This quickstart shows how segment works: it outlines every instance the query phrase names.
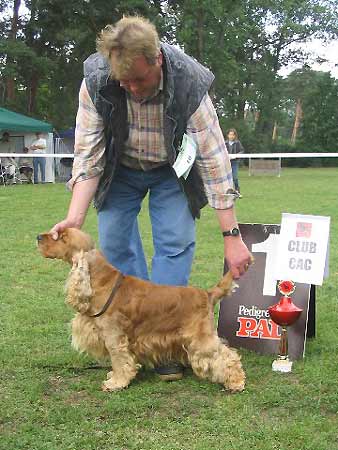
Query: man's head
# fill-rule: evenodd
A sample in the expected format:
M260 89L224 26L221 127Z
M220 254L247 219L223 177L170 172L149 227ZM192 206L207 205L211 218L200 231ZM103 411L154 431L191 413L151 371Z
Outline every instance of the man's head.
M8 132L4 132L2 135L2 141L7 142L9 141L9 137L10 137Z
M145 99L153 95L158 88L161 77L162 55L160 51L160 41L155 26L146 19L141 17L124 17L114 25L107 25L101 32L97 40L97 50L105 56L110 63L112 77L120 81L121 86L125 89L137 100Z
M35 134L37 139L40 139L41 135L41 132L36 132Z

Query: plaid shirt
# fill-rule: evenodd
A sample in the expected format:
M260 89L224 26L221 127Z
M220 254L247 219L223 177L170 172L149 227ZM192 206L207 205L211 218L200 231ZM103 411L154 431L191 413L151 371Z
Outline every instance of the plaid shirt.
M208 201L211 207L218 209L226 209L233 206L233 198L226 194L227 190L233 187L231 166L216 112L207 93L202 100L198 108L188 121L186 133L197 143L197 150L196 163L199 167ZM151 98L141 102L136 102L127 94L129 130L129 137L126 143L125 155L122 156L122 163L129 166L147 170L167 162L167 156L163 134L163 115L162 80L158 92ZM105 162L105 141L102 117L98 114L86 88L85 80L83 81L79 92L79 107L76 120L74 159L72 178L68 183L70 190L76 182L102 175Z

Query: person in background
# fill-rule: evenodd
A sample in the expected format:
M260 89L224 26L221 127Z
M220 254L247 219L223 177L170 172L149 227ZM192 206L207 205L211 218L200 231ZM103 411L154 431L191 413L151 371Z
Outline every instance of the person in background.
M244 148L239 140L237 131L233 127L227 131L227 139L225 142L227 150L229 154L238 154L244 152ZM240 188L238 176L239 160L237 159L231 159L230 161L231 163L233 180L235 189L239 194L239 198L242 198L242 195L240 193Z
M6 175L7 179L13 180L15 172L15 159L9 156L1 157L1 153L9 154L7 153L15 153L15 150L13 146L13 142L10 140L10 136L8 132L4 132L0 141L0 159L1 171L7 174Z
M19 158L19 172L25 176L29 184L33 183L32 178L33 173L33 169L32 164L33 166L32 158L27 156ZM23 153L28 154L30 150L26 147L23 148Z
M187 285L195 248L195 219L200 216L200 209L208 203L215 211L220 227L219 235L224 237L225 257L234 278L238 278L247 270L252 256L241 238L234 209L234 197L227 192L232 188L231 166L216 113L208 93L214 78L213 73L176 47L160 41L154 25L142 17L125 17L114 25L108 25L101 33L97 41L98 53L92 55L84 62L84 79L80 89L72 178L68 184L72 191L72 197L66 218L50 229L55 240L66 227L82 228L92 198L98 211L98 219L100 246L108 261L124 273L168 285ZM146 194L149 193L149 205L155 254L152 260L151 278L149 275L138 228L137 217ZM189 173L186 166L180 175L173 167L185 134L196 144L196 158L188 157ZM179 379L182 375L182 369L170 364L157 370L163 380Z
M39 179L38 174L40 167L41 182L45 184L45 171L46 159L43 157L33 157L34 179L34 184L37 184ZM46 139L42 138L42 134L39 132L36 133L36 138L29 147L29 151L34 154L45 154L47 149Z

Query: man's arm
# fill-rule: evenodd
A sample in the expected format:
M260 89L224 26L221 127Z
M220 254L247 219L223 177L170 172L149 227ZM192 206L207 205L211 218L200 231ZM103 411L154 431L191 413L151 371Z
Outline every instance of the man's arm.
M31 148L36 149L45 149L47 147L46 142L44 145L42 142L39 144L35 144L31 146Z
M209 96L206 94L199 107L189 120L187 128L187 133L194 139L198 146L196 162L199 167L210 206L214 208L220 225L221 232L230 230L238 226L234 208L233 196L227 194L228 190L233 188L231 166L229 156L225 144L223 135L219 125L218 118ZM225 258L234 278L237 278L245 272L252 260L251 254L242 240L240 236L228 236L224 238L224 254Z
M100 177L98 176L92 178L81 181L75 184L73 189L72 198L69 207L67 217L62 221L55 225L51 230L54 239L57 239L59 233L63 231L66 228L70 227L81 228L85 220L88 209L96 191L99 181Z
M55 225L51 230L56 240L58 234L68 227L72 227L81 228L85 220L86 214L90 204L95 194L104 166L104 158L105 142L102 118L97 112L95 107L88 93L85 82L83 81L79 95L79 107L77 115L75 137L74 160L71 180L66 184L72 191L72 197L66 218Z

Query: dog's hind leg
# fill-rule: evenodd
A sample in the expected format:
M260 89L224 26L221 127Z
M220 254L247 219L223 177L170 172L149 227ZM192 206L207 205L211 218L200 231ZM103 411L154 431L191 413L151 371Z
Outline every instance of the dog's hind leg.
M215 383L220 383L228 390L234 392L243 391L245 384L245 375L240 361L240 357L236 351L224 345L219 338L216 336L201 337L197 340L193 342L187 347L188 357L192 368L195 374L201 378L207 379Z
M108 349L111 359L112 371L107 374L107 380L102 383L102 390L110 392L111 391L117 391L126 388L135 377L140 366L136 361L135 356L130 352L128 344L128 338L125 336L110 336L108 343L106 339L106 348Z

